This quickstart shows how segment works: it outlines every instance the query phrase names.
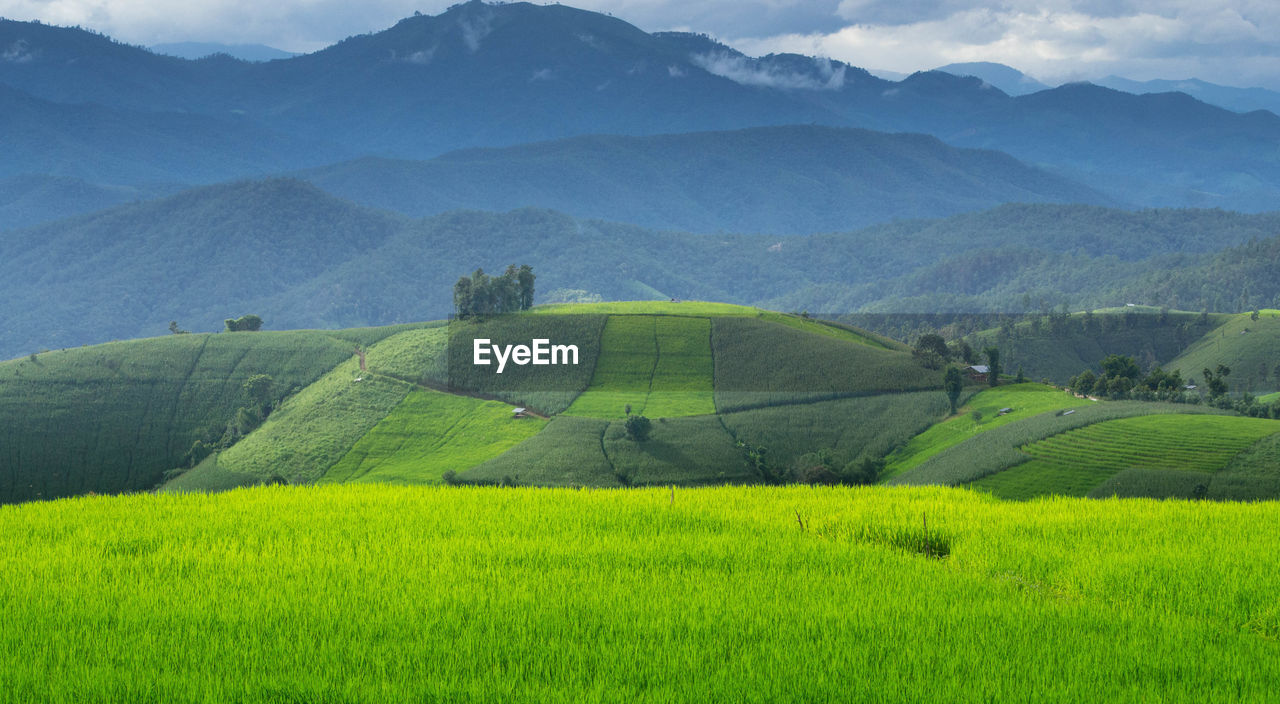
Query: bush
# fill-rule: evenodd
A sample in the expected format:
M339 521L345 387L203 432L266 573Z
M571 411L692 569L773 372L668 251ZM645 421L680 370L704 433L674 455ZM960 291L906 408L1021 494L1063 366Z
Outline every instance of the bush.
M643 442L648 439L652 428L652 423L648 418L642 415L632 415L628 416L624 424L627 436L632 440L638 442Z

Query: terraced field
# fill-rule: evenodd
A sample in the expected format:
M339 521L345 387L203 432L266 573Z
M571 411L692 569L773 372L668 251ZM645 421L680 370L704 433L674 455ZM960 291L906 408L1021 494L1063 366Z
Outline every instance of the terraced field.
M601 353L590 385L566 411L566 415L616 419L625 417L627 406L634 413L654 418L712 414L715 410L712 386L714 371L710 343L710 319L641 315L614 315L606 322L601 339Z
M931 427L888 456L885 479L910 470L940 452L983 432L1048 411L1083 407L1095 402L1078 398L1055 387L1037 383L1026 383L982 390L961 406L956 415ZM1010 408L1011 412L1000 416L1000 410Z
M1266 404L1270 404L1280 402L1280 392L1276 392L1259 397L1259 401Z
M432 391L413 391L386 417L355 443L349 452L322 476L318 483L368 482L373 481L397 484L438 482L446 471L461 472L499 455L540 431L547 421L536 417L514 418L511 405L495 401L486 401Z
M1002 498L1021 499L1050 494L1085 496L1115 475L1128 470L1169 470L1180 473L1193 472L1205 474L1206 482L1210 476L1226 467L1239 454L1265 438L1280 432L1280 421L1219 416L1157 415L1107 421L1058 434L1023 447L1021 451L1034 459L974 482L970 486L989 491Z

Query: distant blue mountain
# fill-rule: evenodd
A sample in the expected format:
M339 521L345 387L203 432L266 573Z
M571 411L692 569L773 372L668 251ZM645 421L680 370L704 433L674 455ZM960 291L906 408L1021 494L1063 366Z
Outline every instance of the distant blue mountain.
M1258 87L1243 88L1220 85L1203 81L1198 79L1137 81L1115 76L1110 76L1094 81L1099 85L1137 94L1172 92L1183 92L1205 102L1238 112L1250 112L1256 110L1266 110L1280 115L1280 92Z
M440 15L408 17L385 31L352 37L312 54L255 64L220 55L193 61L152 53L84 30L0 20L0 83L42 102L40 109L7 111L1 147L27 161L2 165L17 173L50 173L95 180L78 161L128 163L129 172L169 182L204 183L233 171L292 170L336 154L422 161L461 148L502 147L592 134L643 135L735 130L760 126L816 125L931 134L950 145L1004 151L1019 160L1099 189L1121 202L1151 206L1189 205L1263 211L1280 202L1280 118L1264 113L1242 115L1178 94L1137 95L1079 83L1021 95L1006 82L932 70L891 82L839 61L793 54L750 57L700 34L645 32L619 19L562 5L472 3L456 4ZM85 129L91 122L67 118L69 112L95 116L123 130ZM43 139L61 147L46 154Z
M967 63L952 63L933 70L960 76L974 76L1012 96L1019 96L1037 92L1051 87L1013 68L1003 64L990 62L969 62Z
M259 44L225 44L209 42L178 42L157 44L149 47L154 53L192 60L198 59L217 54L224 54L243 61L258 62L291 58L298 54Z

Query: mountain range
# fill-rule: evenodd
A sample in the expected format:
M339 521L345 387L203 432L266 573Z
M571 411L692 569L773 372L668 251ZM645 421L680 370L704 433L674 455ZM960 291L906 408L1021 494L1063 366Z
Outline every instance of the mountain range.
M1262 112L1240 114L1181 95L1138 95L1080 83L1013 97L982 79L932 71L889 82L839 61L789 54L749 57L702 34L646 32L613 17L560 5L467 3L435 16L412 16L381 32L352 37L312 54L255 64L221 54L194 61L161 55L83 30L11 21L0 22L0 84L7 86L3 101L23 107L7 119L5 145L16 156L9 171L54 174L115 186L155 182L199 184L266 173L282 173L358 157L422 160L460 149L501 147L593 134L636 136L808 124L930 134L955 147L993 149L1097 189L1113 200L1138 206L1217 206L1249 211L1270 209L1280 193L1280 157L1266 147L1280 139L1280 117ZM40 169L40 145L74 145L75 158L51 155ZM157 143L140 142L137 133L161 135Z

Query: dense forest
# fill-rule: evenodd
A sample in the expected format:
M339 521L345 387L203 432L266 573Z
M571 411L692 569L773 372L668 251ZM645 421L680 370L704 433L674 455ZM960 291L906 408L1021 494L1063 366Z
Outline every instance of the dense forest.
M505 213L458 211L420 220L356 206L298 180L276 179L204 188L0 236L0 291L10 332L0 344L0 357L165 332L171 320L192 331L217 331L226 317L254 310L274 329L347 327L444 318L453 308L450 291L458 273L492 261L496 251L539 271L538 303L608 299L701 299L745 303L830 317L861 313L1022 313L1067 307L1074 311L1133 303L1182 309L1238 312L1280 304L1280 269L1269 265L1280 251L1280 214L1244 215L1214 210L1125 211L1091 206L1011 205L940 220L905 221L841 233L785 238L757 235L700 235L574 218L548 210L523 209Z

